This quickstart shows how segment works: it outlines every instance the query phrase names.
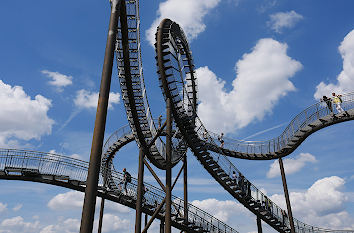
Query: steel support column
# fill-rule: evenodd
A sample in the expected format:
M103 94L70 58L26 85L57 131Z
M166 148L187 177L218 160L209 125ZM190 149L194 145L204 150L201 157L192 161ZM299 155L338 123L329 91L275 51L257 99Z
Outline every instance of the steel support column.
M144 226L146 227L148 222L148 214L145 214L145 222Z
M184 172L184 220L186 224L188 221L188 199L187 178L187 152L184 156L183 160Z
M101 233L102 231L103 216L104 210L104 204L105 200L102 196L101 201L100 209L99 220L98 229L98 233Z
M111 12L104 60L99 96L92 142L89 166L86 184L84 201L80 229L80 233L91 233L93 228L94 217L98 183L102 150L105 128L107 111L109 96L113 63L115 45L119 12L119 0L113 0L111 4Z
M135 231L135 233L141 233L141 228L142 210L142 203L144 192L144 186L143 182L144 176L144 153L143 148L140 148L139 153L139 158L138 183L137 192L136 211Z
M286 200L287 209L288 211L289 221L291 229L291 233L295 233L295 231L293 219L291 207L288 191L287 185L284 168L282 158L279 158L279 162L281 174L283 186L285 198Z
M257 223L258 233L262 233L262 229L261 218L260 220L259 216L257 216Z
M101 200L100 209L99 218L98 229L98 233L101 233L102 231L103 218L104 210L105 200L102 196ZM107 161L107 166L106 166L104 171L102 171L103 175L103 187L106 193L107 187L107 175L108 167L110 163L110 162Z
M172 149L172 120L171 103L171 99L167 97L166 106L166 123L167 121L166 130L166 187L166 200L165 221L165 233L171 233L171 202L172 202L171 198L172 194L171 195L172 171L171 161Z

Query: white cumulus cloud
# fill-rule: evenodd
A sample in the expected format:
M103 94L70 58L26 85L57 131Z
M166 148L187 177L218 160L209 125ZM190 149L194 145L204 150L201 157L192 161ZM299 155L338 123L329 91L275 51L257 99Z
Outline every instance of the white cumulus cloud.
M331 93L334 92L339 94L341 93L352 92L354 89L354 29L346 35L344 39L341 43L339 47L339 51L343 60L343 69L337 77L337 84L331 83L327 84L323 82L321 82L317 85L315 94L314 95L315 98L318 99L325 95L327 96L331 96Z
M76 191L69 191L69 192L56 195L48 202L48 207L53 210L69 210L73 209L82 208L84 197L84 193Z
M302 68L302 64L286 55L288 45L269 38L259 40L251 52L243 55L242 59L237 62L235 67L237 76L232 83L233 88L229 93L225 89L225 81L219 78L207 67L201 67L196 70L196 74L198 78L198 86L200 99L200 103L198 107L198 113L208 129L218 132L231 132L237 129L244 127L254 120L261 120L267 113L271 113L272 109L281 97L285 96L288 92L296 90L293 84L289 79L298 71Z
M0 118L0 146L5 147L11 144L18 144L17 139L26 140L35 139L39 140L41 136L50 134L53 126L54 122L47 114L51 106L51 101L41 95L36 95L34 99L27 95L21 86L15 86L13 87L0 80L0 107L1 111Z
M294 217L300 216L299 220L304 221L309 224L331 229L346 229L354 227L354 220L352 215L351 217L345 209L345 205L349 205L347 195L341 190L344 188L345 180L337 176L330 177L326 177L315 182L309 189L304 192L290 192L290 199ZM281 194L276 194L270 197L274 202L278 204L283 208L285 208L285 197Z
M40 225L39 221L31 222L27 222L20 216L15 217L6 219L4 219L0 224L0 232L14 232L31 233L35 233L39 232L40 226Z
M58 223L59 224L53 225L49 225L43 228L40 232L41 233L63 233L61 232L70 233L74 233L79 232L80 226L80 220L76 219L69 218L67 219Z
M121 204L109 201L107 205L105 206L105 210L114 211L114 212L126 214L132 211L131 209L126 206L122 205Z
M303 168L306 164L307 163L313 163L317 162L316 157L309 153L300 153L297 157L293 158L286 158L283 160L284 168L286 174L292 174L297 172ZM270 168L267 173L267 177L269 178L273 178L279 176L280 176L280 171L278 159L270 165Z
M84 198L84 193L76 191L69 191L69 192L58 194L51 199L47 204L50 209L55 210L68 210L81 209L83 204ZM107 202L106 200L105 211L110 211L110 212L126 214L130 212L132 210L131 209L127 207L117 203L109 201ZM97 201L96 206L97 209L99 209L100 203L100 201Z
M183 29L189 39L191 40L197 37L199 33L203 32L207 26L203 22L204 18L210 10L216 7L221 0L192 0L194 1L186 0L168 0L159 4L159 8L157 14L157 18L153 22L151 26L146 32L146 37L152 46L155 42L155 35L157 27L160 23L163 18L168 18L178 23Z
M287 12L280 12L270 15L270 19L267 23L268 26L273 30L278 33L281 33L282 29L287 28L292 28L298 22L303 19L303 16L299 14L292 10L293 11Z
M200 200L195 200L190 203L195 206L196 206L201 209L202 209L220 220L224 222L228 222L230 218L234 216L236 212L237 213L241 213L244 214L248 211L240 204L232 200L229 200L223 201L212 198L213 199L207 199L199 201Z
M111 214L104 214L103 216L103 220L102 231L105 232L127 232L130 230L128 229L133 229L133 225L129 220L120 218L121 217Z
M72 81L73 77L62 74L58 72L54 72L46 70L42 70L41 73L45 75L47 75L45 76L52 79L48 82L49 84L58 88L58 91L62 91L63 86L64 87L72 84Z
M98 100L99 94L98 92L92 92L82 89L78 91L77 90L76 96L74 100L74 103L77 107L89 109L96 109L97 107ZM120 94L118 93L110 92L109 99L109 103L108 108L113 108L113 104L118 104L120 101Z

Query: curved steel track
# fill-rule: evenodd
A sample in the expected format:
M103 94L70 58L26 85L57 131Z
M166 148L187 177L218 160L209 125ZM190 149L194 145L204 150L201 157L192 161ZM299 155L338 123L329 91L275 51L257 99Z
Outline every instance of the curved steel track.
M204 167L225 190L252 212L276 230L280 232L290 232L289 220L282 215L283 210L273 202L245 178L241 173L228 159L225 155L229 155L240 158L249 159L272 159L286 155L290 153L310 134L324 127L337 123L354 119L354 109L348 111L349 115L338 119L334 119L326 112L326 108L322 106L318 103L305 110L295 118L280 137L266 142L243 142L237 141L235 150L223 148L215 143L215 138L211 137L199 118L195 114L192 118L184 106L182 100L185 98L179 94L188 87L184 81L189 77L183 71L191 66L188 60L188 54L190 54L188 43L181 28L174 22L168 19L164 19L159 26L156 35L156 47L159 78L165 98L169 98L172 103L172 112L178 127L191 150ZM296 232L338 232L335 230L327 230L311 226L293 218ZM349 95L344 97L344 106L347 108L353 108L353 95ZM233 172L237 173L238 181L231 179ZM306 115L303 121L299 120Z
M31 151L11 149L0 149L0 179L30 181L44 183L63 187L83 192L85 191L88 166L88 162L83 161L68 157L55 154ZM183 215L184 211L184 201L178 197L172 196L172 224L175 228L193 233L204 232L227 233L237 233L237 231L206 212L188 203L188 222L185 224ZM127 193L123 192L118 188L119 184L123 179L123 175L112 169L110 175L115 185L104 188L103 183L103 176L104 170L101 170L99 179L98 196L122 204L131 208L135 209L136 205L137 187L137 180L132 177L132 182L127 184ZM145 200L144 204L142 208L143 212L151 215L154 213L156 206L164 200L164 191L146 183L145 185L148 189L144 196ZM157 216L158 219L164 219L164 209Z
M225 142L223 147L221 147L217 139L218 135L214 133L208 132L208 139L202 138L202 133L205 128L201 127L197 132L201 140L205 142L210 150L232 157L253 160L270 160L286 156L293 152L308 136L321 129L332 125L354 119L354 94L347 94L342 97L343 101L342 105L346 111L348 115L342 114L334 117L328 108L325 103L319 102L309 107L300 113L295 117L292 120L282 133L282 134L275 138L265 141L245 141L232 139L224 137Z
M127 117L129 123L135 138L139 146L144 149L149 160L156 166L161 169L165 169L166 161L166 152L164 141L159 137L149 149L148 146L152 139L156 136L158 128L153 119L146 92L143 74L140 43L140 31L139 4L137 0L121 0L121 14L120 16L123 20L119 22L116 46L116 55L118 70L118 75L120 83L123 102L126 109ZM176 165L186 152L187 148L182 138L174 138L173 143L172 166ZM196 93L195 85L193 83L193 93ZM195 98L194 103L197 103Z

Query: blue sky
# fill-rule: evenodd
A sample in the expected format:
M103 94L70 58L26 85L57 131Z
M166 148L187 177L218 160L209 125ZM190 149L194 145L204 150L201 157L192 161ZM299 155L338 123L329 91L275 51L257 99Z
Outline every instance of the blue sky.
M164 17L169 17L182 25L189 39L199 82L199 115L209 129L216 132L226 132L228 137L251 140L265 140L278 136L295 115L318 100L319 96L333 92L348 93L354 91L354 2L350 0L333 1L329 0L299 1L283 0L168 0L164 1L140 1L140 8L143 66L146 85L153 115L157 117L165 112L163 99L158 83L151 37L156 30L154 26ZM110 8L108 1L79 0L75 1L5 1L0 3L0 139L0 148L19 148L63 154L88 161L104 53ZM352 144L354 131L351 121L323 129L310 136L303 144L284 160L294 215L298 219L316 226L330 228L354 228L354 177ZM78 232L83 194L48 185L17 181L0 181L0 232ZM256 232L256 219L217 184L193 156L189 154L190 201L218 217L240 232ZM233 163L259 188L269 195L280 206L285 207L281 182L275 161L249 161L232 159ZM109 202L106 212L104 232L133 232L135 211ZM106 137L127 123L124 107L121 100L116 68L114 68L106 132ZM137 172L137 148L135 143L131 143L121 150L115 159L115 167L121 170L124 166L135 176ZM174 194L181 197L182 186L178 185ZM146 172L146 181L153 183L153 178ZM264 225L264 232L275 232ZM151 232L158 232L156 224ZM257 134L268 129L273 129L263 133ZM179 164L173 174L178 172Z

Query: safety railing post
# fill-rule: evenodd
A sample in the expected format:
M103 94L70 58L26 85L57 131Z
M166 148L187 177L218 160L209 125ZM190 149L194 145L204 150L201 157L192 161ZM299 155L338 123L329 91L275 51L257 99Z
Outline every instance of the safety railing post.
M272 152L270 151L271 149L270 150L271 146L271 141L269 141L268 149L268 153Z
M319 112L318 104L316 104L316 111L317 119L321 118L320 117Z

